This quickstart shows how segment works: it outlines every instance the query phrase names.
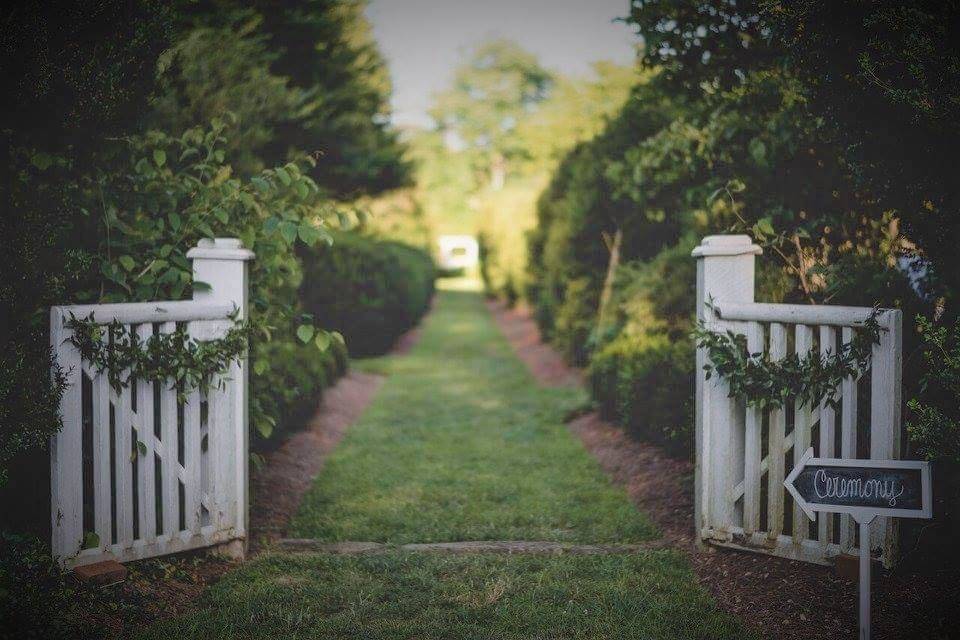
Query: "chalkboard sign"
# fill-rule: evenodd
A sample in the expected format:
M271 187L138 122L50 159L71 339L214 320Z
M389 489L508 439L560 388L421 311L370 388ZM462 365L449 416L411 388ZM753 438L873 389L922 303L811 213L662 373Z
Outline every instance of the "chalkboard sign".
M888 516L930 518L930 480L928 463L917 461L842 459L814 458L812 447L805 454L785 481L786 488L811 519L816 511L853 514L857 520L883 515Z

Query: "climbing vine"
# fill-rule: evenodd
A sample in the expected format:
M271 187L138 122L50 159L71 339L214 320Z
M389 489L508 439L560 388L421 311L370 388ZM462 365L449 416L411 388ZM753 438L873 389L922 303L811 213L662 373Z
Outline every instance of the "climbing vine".
M69 341L77 348L83 359L91 363L101 373L105 372L112 387L118 392L133 380L153 382L178 381L178 391L180 395L197 388L205 393L214 376L225 372L231 363L243 353L251 332L251 325L247 322L237 322L233 315L234 324L221 339L199 341L189 335L185 325L181 324L171 333L155 333L145 340L141 340L132 330L116 320L108 324L97 324L92 317L78 318L72 314L66 326L74 332Z
M701 321L692 334L698 347L706 349L710 362L704 365L707 380L715 373L729 383L730 391L729 396L744 400L748 406L760 409L781 408L789 401L813 407L823 402L837 409L839 403L838 390L843 379L860 375L867 367L873 347L879 340L878 308L874 310L848 344L844 343L838 351L821 354L812 351L803 355L792 353L777 361L772 360L768 351L749 353L745 336L729 331L722 333L711 331Z

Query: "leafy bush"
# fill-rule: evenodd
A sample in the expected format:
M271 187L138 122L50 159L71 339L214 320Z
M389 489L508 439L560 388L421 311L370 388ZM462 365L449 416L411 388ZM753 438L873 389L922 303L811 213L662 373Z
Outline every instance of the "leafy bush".
M633 336L623 333L594 354L588 371L591 390L604 417L619 422L633 435L641 439L659 444L675 455L693 457L694 395L694 348L689 340L671 341L665 336Z
M96 637L100 634L93 628L81 629L76 626L82 622L82 616L75 615L91 604L89 596L75 587L53 559L50 548L33 538L0 532L0 638L57 640L81 637Z
M603 334L591 336L591 344L598 345L590 360L588 376L593 397L605 417L623 425L631 435L663 446L673 454L688 457L693 455L694 348L688 335L693 326L694 306L691 288L695 278L695 264L689 255L693 238L686 238L674 247L667 248L650 261L626 263L617 270L612 305L614 309L612 324Z
M918 395L907 403L912 415L907 427L910 438L919 455L929 460L939 460L960 463L960 411L957 401L960 396L960 319L957 319L953 327L938 326L920 315L916 322L925 349L924 356L927 367L921 379Z
M397 242L379 240L351 233L333 233L333 245L301 249L305 276L300 288L300 296L305 310L313 315L318 323L328 329L340 332L345 338L350 353L357 356L381 354L388 350L402 333L416 324L428 308L434 289L435 269L431 258L425 251Z

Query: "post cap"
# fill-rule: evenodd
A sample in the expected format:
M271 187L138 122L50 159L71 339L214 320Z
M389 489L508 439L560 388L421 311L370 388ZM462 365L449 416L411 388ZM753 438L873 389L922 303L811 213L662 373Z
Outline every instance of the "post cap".
M255 256L254 252L243 247L241 240L236 238L203 238L198 241L197 246L189 250L186 255L189 260L198 258L220 260L252 260Z
M709 235L702 239L700 245L693 250L691 255L695 258L713 256L757 255L762 254L762 248L754 243L748 235L742 234Z

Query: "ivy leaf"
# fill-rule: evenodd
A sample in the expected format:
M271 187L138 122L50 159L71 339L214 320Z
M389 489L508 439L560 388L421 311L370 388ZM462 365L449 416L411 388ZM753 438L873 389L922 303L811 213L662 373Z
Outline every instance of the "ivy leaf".
M171 227L175 232L179 230L182 224L182 221L179 215L175 212L171 212L168 216L170 223Z
M341 333L337 331L330 332L331 338L340 344L340 345L345 346L345 340Z
M147 453L147 448L144 442L138 440L137 443L137 449L140 454L141 455L145 456Z
M260 375L264 374L269 368L269 362L263 359L255 361L253 369L255 374Z
M331 337L329 333L322 331L317 333L315 340L315 344L321 352L326 352L330 346L331 342Z
M131 271L135 268L136 264L134 260L131 256L127 255L123 255L118 258L118 260L122 267L128 271Z
M297 337L305 344L309 342L314 336L315 328L311 325L304 324L299 326L296 331Z
M166 153L161 149L155 149L153 152L153 157L155 164L159 167L163 167L166 162Z

